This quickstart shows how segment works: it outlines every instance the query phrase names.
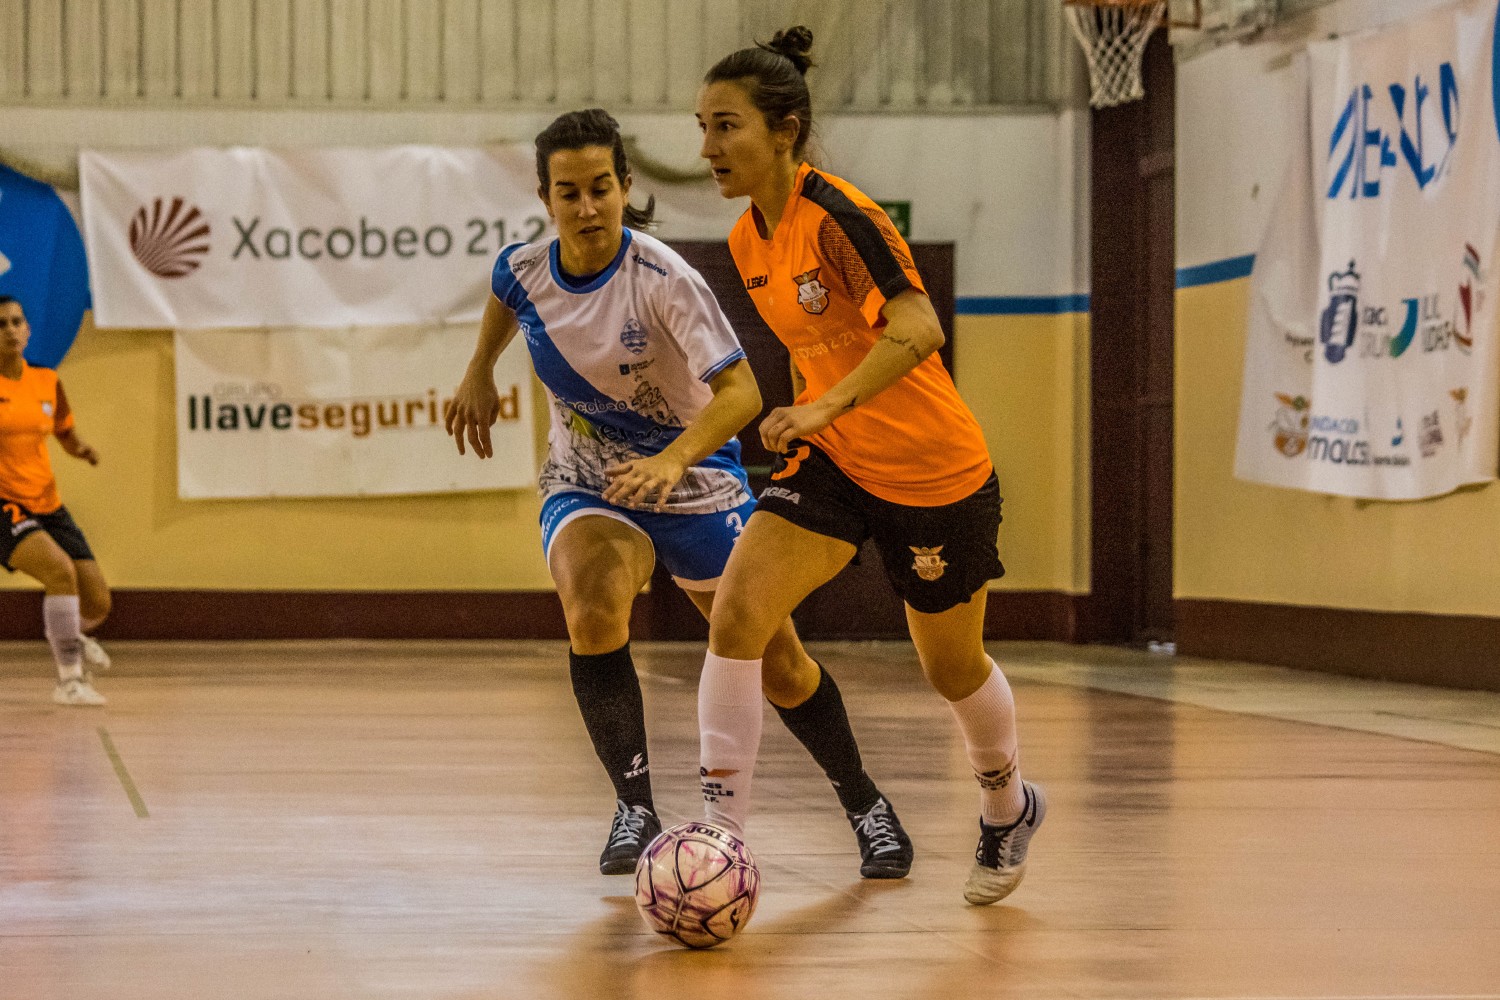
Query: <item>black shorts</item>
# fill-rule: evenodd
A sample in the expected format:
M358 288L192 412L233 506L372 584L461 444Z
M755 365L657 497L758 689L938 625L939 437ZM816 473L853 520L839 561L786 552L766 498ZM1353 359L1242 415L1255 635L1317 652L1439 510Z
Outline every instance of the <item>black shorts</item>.
M759 496L757 510L770 512L806 530L845 541L859 548L867 538L873 539L881 555L887 577L902 600L918 612L936 614L966 602L987 582L1005 574L996 549L1002 502L994 474L972 494L954 503L932 507L902 505L878 498L855 483L822 450L801 440L792 442L790 451L777 458L772 483ZM787 458L804 448L809 451L793 468Z
M45 531L72 560L91 560L95 558L83 533L64 506L46 514L33 514L21 503L0 498L0 511L4 512L0 520L0 562L9 571L14 572L10 559L20 541L35 531Z

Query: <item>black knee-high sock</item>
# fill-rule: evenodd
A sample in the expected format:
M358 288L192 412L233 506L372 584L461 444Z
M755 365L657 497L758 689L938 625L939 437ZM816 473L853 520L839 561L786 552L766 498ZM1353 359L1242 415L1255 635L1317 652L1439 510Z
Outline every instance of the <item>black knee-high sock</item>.
M863 813L873 806L880 793L863 768L860 751L849 723L841 695L834 680L820 664L820 683L813 695L800 705L789 709L773 705L786 726L809 752L831 782L846 812Z
M574 694L598 757L613 783L617 798L629 805L644 805L654 810L649 771L644 713L640 686L628 644L605 654L580 655L569 650L570 672Z

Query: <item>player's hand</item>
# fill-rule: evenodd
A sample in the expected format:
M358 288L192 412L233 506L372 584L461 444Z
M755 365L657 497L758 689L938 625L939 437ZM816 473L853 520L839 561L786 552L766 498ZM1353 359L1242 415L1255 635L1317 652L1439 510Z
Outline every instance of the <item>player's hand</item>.
M832 424L833 418L817 401L807 404L776 408L760 423L759 432L763 446L772 453L779 454L787 450L793 440L799 438L809 438Z
M664 454L659 454L610 465L604 471L611 481L603 494L604 501L629 508L636 508L650 503L652 495L656 495L654 509L658 512L665 511L670 493L686 472L685 466Z
M455 393L454 398L445 403L444 418L446 432L453 437L460 455L465 454L465 438L480 459L493 457L490 429L499 419L500 399L493 377L467 373Z
M97 466L99 462L99 455L96 449L79 439L75 434L70 433L59 439L65 451L71 456L85 461L92 466Z

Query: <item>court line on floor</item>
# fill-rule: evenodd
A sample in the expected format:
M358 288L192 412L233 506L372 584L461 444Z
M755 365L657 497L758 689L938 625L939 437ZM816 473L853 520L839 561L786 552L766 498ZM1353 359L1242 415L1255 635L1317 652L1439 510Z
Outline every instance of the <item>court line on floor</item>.
M1012 661L1005 664L1006 675L1042 683L1109 692L1249 716L1389 737L1500 756L1500 741L1489 735L1497 727L1449 717L1414 715L1381 708L1360 697L1373 691L1388 692L1387 697L1410 697L1388 683L1329 676L1321 688L1317 677L1295 678L1294 694L1308 700L1296 710L1266 704L1254 685L1268 683L1285 685L1287 668L1242 665L1236 680L1205 684L1193 677L1174 677L1173 667L1202 666L1203 660L1160 665L1153 672L1124 675L1066 661ZM1308 1000L1345 1000L1336 998L1308 998ZM1228 671L1237 665L1226 664L1221 668ZM1482 697L1494 697L1484 692L1474 692Z
M1496 730L1500 730L1500 724L1476 720L1433 716L1416 715L1411 713L1376 709L1372 714L1387 716L1425 723L1430 722L1439 722L1449 725L1468 726Z
M140 794L115 746L106 728L101 726L97 730L106 753L127 795L138 818L149 818L148 810Z
M692 682L689 679L663 674L654 673L643 669L637 668L637 673L640 678L675 686L685 685Z

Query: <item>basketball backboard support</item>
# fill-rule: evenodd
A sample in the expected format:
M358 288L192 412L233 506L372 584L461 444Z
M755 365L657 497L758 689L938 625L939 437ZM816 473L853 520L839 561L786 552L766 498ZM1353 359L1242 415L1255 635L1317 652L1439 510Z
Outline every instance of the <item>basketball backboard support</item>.
M1165 26L1179 60L1227 43L1255 36L1276 22L1281 9L1321 4L1325 0L1128 0L1060 0L1087 61L1090 75L1091 104L1096 107L1109 107L1139 98L1143 91L1140 76L1141 58L1149 36Z
M1277 21L1282 9L1299 0L1250 0L1201 0L1202 26L1196 30L1175 26L1171 30L1171 40L1178 49L1179 58L1197 51L1254 36L1269 27ZM1173 21L1180 23L1188 21L1193 13L1194 0L1171 0L1170 11Z

